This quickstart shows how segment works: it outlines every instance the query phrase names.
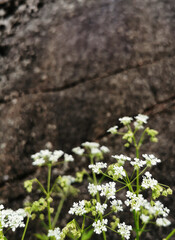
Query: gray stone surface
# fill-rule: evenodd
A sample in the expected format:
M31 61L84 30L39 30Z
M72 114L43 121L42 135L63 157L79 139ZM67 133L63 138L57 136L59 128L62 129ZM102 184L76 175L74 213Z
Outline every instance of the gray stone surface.
M175 0L135 0L131 1L103 0L49 1L51 0L23 1L17 0L13 1L5 0L0 0L0 114L0 180L1 200L9 206L18 207L24 198L23 181L33 176L40 176L40 172L31 165L30 155L44 148L59 149L70 152L71 148L79 145L86 140L98 141L110 146L112 153L121 153L123 149L120 140L106 135L106 130L111 126L118 124L118 118L127 115L132 116L142 113L150 115L150 125L160 132L159 143L151 146L147 144L142 152L153 153L164 161L159 167L153 169L154 174L161 182L169 184L174 190L174 181L175 173L174 162L175 152L174 148L175 118L175 40ZM152 236L147 235L146 239L160 239L168 230L156 230ZM175 206L172 197L164 200L173 213ZM68 171L81 169L85 163L78 161L75 167ZM172 219L174 225L174 215Z

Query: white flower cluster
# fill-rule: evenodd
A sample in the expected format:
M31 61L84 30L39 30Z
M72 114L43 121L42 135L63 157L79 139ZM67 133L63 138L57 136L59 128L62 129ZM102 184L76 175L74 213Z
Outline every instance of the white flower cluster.
M164 218L157 218L156 220L156 224L157 226L161 226L166 227L170 225L171 223L168 219Z
M141 160L137 158L134 158L134 161L131 161L130 163L133 167L134 165L134 169L137 170L145 165L146 165L146 161Z
M104 196L108 199L114 199L115 197L116 189L115 185L116 187L116 183L114 182L111 182L101 185L101 191L100 196Z
M61 183L61 184L64 183L64 185L69 186L73 183L74 183L76 179L70 175L64 175L61 177L62 178L57 181Z
M146 124L148 119L149 119L149 117L145 115L141 114L139 114L135 117L136 121L134 123L135 128L138 129L143 129L143 124Z
M110 128L106 131L112 134L116 134L117 132L118 126L114 126Z
M56 240L60 240L61 239L61 235L60 228L58 227L53 230L49 230L48 232L48 235L46 236L51 237L55 237Z
M132 226L131 225L127 225L123 222L124 223L119 223L118 226L119 229L118 232L123 238L128 239L130 238L130 231L132 230Z
M65 162L74 161L73 157L71 156L73 155L69 155L65 153L61 150L56 150L52 152L48 150L41 150L41 151L37 153L32 155L31 158L33 159L33 163L32 164L36 166L41 166L49 163L53 163L57 162L59 158L63 156L64 153L64 160Z
M158 183L159 182L155 179L150 177L152 177L152 173L151 175L148 171L147 173L146 171L145 176L143 176L143 180L142 181L141 186L146 189L151 188L153 190L154 190Z
M126 177L126 173L123 167L124 166L115 166L113 168L114 172L115 173L113 174L119 178L123 179L123 177Z
M116 187L115 189L116 183L114 182L110 182L102 185L98 185L90 184L89 182L88 189L89 193L93 196L95 196L97 193L98 191L100 194L100 196L104 196L108 199L114 199L115 197Z
M126 117L119 118L119 120L123 125L127 125L130 124L133 119L132 117L124 116Z
M82 156L83 155L85 150L84 149L79 147L76 147L72 149L72 153L73 152L78 155Z
M94 227L94 231L96 234L100 234L104 231L107 231L107 227L106 226L108 222L108 220L106 219L102 219L102 221L98 220L98 221L93 223L92 226Z
M144 199L142 194L138 194L138 196L135 194L129 191L127 191L126 197L128 198L125 202L126 205L131 207L131 211L135 210L136 211L140 211L141 207L144 206L147 201L147 200Z
M121 200L114 200L109 203L111 203L111 207L114 212L116 212L123 211L122 202Z
M156 165L158 165L156 164L161 162L161 160L157 158L152 154L148 155L149 154L144 154L142 155L146 161L147 166L151 167L151 166Z
M100 204L98 201L96 204L96 211L99 213L104 214L105 209L107 208L107 204Z
M11 209L4 209L4 206L2 205L0 205L0 217L1 227L4 228L11 228L13 232L14 231L19 227L25 227L24 220L24 219L27 215L24 209L19 209L15 211Z
M165 206L159 201L155 201L154 205L153 206L147 201L148 202L144 204L144 208L148 210L150 215L152 215L156 217L159 216L167 217L170 211L167 207L163 207Z
M95 163L97 164L93 164L89 165L89 169L92 169L93 172L97 174L100 174L100 170L103 168L107 168L107 163L99 162Z
M87 213L86 209L85 208L85 200L81 200L83 201L78 201L80 202L76 203L74 201L73 206L74 207L70 208L69 213L70 214L74 215L73 214L80 216L85 215L83 214Z
M144 214L141 214L140 216L140 220L141 219L143 223L148 223L148 222L150 218L151 217Z
M85 152L85 150L91 151L90 152L92 155L102 157L104 153L108 153L110 151L109 148L105 147L107 146L101 146L100 148L100 144L95 142L89 142L87 141L81 144L85 149L84 149L80 147L76 147L72 149L73 152L78 155L82 156Z
M96 185L89 183L88 188L89 193L93 196L94 196L98 193L97 192L101 190L101 186L100 185Z
M131 161L131 158L122 154L118 155L112 155L113 158L117 160L119 165L125 165L123 164L127 161Z

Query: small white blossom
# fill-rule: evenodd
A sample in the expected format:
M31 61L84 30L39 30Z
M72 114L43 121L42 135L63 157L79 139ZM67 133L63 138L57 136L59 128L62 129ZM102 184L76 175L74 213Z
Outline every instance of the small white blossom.
M118 178L120 178L123 179L121 178L126 177L126 174L124 168L121 166L115 166L113 167L114 173L114 175L118 176Z
M146 115L140 114L139 114L134 118L139 122L141 122L146 124L148 119L150 118Z
M148 119L149 119L149 117L145 115L139 114L139 115L135 117L136 121L135 123L134 121L134 125L136 129L143 129L143 124L146 124Z
M119 161L117 162L121 165L124 165L125 161L130 161L131 159L131 158L126 156L122 154L118 155L112 155L113 158L117 160Z
M89 165L89 169L92 169L93 172L97 174L100 174L100 170L103 168L107 168L107 163L99 162L95 163L97 164L93 164Z
M111 203L111 207L114 212L123 211L122 202L121 200L114 200L109 203Z
M48 150L41 150L41 151L37 153L32 155L31 158L34 160L32 164L36 166L41 166L48 163L54 163L58 161L58 159L65 153L61 150L56 150L53 152L52 152Z
M153 207L148 201L147 204L144 205L144 208L148 210L150 215L158 216L162 215L163 217L167 217L170 211L167 207L163 207L165 206L159 201L155 201Z
M91 148L89 149L94 148L98 148L100 146L99 143L93 142L87 142L89 141L86 142L81 144L82 146L86 148Z
M63 181L66 186L70 186L71 184L75 182L75 178L70 175L66 175L62 176L60 181L61 181L62 183Z
M161 162L161 160L157 158L152 154L148 155L149 154L143 154L142 156L145 158L146 162L147 165L151 167L151 166L156 165L158 165L156 164Z
M96 185L89 183L88 188L89 193L93 196L94 196L98 193L97 192L101 190L101 186L100 185Z
M15 232L16 228L21 227L25 227L24 220L24 219L27 215L24 209L19 209L15 211L11 209L2 209L0 212L0 220L2 228L11 228L13 232L14 230Z
M103 153L107 153L110 152L109 148L105 146L101 146L100 149Z
M119 120L123 125L127 125L130 124L133 119L132 117L124 116L126 117L119 118Z
M157 218L156 220L156 224L157 226L161 226L166 227L170 225L171 223L168 219L164 218Z
M83 201L78 201L80 202L76 203L74 201L73 206L74 207L70 208L69 213L70 214L74 215L73 214L80 216L81 216L87 212L85 208L85 200L81 200Z
M141 219L143 223L148 223L150 217L144 214L141 214L140 216L140 220Z
M74 160L73 156L65 153L64 156L64 161L67 162L73 162Z
M94 232L97 234L101 234L104 230L106 232L107 231L107 227L106 226L108 222L108 220L106 219L102 219L102 221L98 220L98 221L93 223L92 225L94 228Z
M144 199L142 194L138 194L138 196L135 194L129 191L127 191L126 197L128 198L125 202L126 205L131 207L131 211L135 210L136 211L140 211L141 206L143 206L148 202L146 201L148 200Z
M99 213L104 214L105 209L107 208L107 204L101 204L98 202L97 201L96 207L96 211Z
M95 148L91 148L91 154L94 155L101 155L102 153L100 149L93 147Z
M146 189L151 188L153 190L154 190L158 183L159 182L155 179L150 177L152 177L152 176L148 171L147 173L146 171L145 176L143 176L143 180L142 181L141 186Z
M73 152L78 155L82 156L85 150L79 147L76 147L72 149L72 153Z
M135 167L133 168L136 169L136 170L140 168L141 167L143 167L146 163L146 161L141 160L137 158L134 158L134 161L131 161L130 164Z
M118 126L114 126L110 128L106 131L109 132L112 134L116 134L117 132Z
M115 189L116 183L114 182L111 182L101 185L101 191L100 196L104 196L108 199L114 199L115 197L116 187Z
M60 240L61 239L61 235L60 228L58 227L53 230L49 230L48 232L48 235L46 236L51 237L55 237L56 240Z
M119 230L118 231L119 234L126 239L129 239L130 237L130 231L132 230L132 226L131 225L127 225L123 222L124 223L119 223L118 226Z

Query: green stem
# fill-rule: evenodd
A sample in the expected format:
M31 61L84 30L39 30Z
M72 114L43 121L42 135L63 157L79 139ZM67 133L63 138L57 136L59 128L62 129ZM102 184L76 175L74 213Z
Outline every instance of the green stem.
M47 196L47 193L45 189L39 180L36 178L35 180L41 188L43 193Z
M50 200L49 202L50 194L50 188L51 174L51 169L52 165L50 163L48 166L48 172L47 187L47 203L48 217L48 221L49 229L52 229L51 220L50 205Z
M56 214L53 221L52 226L54 228L59 218L60 213L62 209L65 199L65 197L62 197L59 203Z
M24 239L27 229L29 223L30 217L30 216L28 216L27 219L25 227L23 233L21 240L25 240Z
M175 229L171 230L173 231L163 240L167 240L171 238L175 233Z

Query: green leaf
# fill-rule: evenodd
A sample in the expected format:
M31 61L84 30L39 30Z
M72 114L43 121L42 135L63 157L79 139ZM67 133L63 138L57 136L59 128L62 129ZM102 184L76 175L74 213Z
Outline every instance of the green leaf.
M43 234L34 234L34 235L37 239L44 240L48 240L49 239L47 235Z
M81 240L87 240L91 239L91 237L94 231L93 230L94 229L89 230L88 232L84 232L81 238Z

